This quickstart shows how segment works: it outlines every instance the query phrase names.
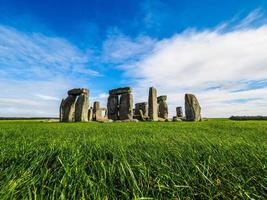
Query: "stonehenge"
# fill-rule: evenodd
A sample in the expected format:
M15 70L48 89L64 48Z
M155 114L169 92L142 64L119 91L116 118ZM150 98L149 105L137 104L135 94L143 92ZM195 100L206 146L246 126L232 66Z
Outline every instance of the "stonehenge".
M149 90L148 104L149 104L148 108L148 112L149 120L154 121L158 121L158 110L157 95L157 91L154 87L150 87Z
M122 121L126 122L135 121L201 121L201 107L195 95L191 94L185 94L185 118L183 115L183 110L181 106L176 107L176 115L171 119L168 118L169 112L167 101L167 95L157 96L157 89L153 87L149 87L148 102L143 102L135 103L135 108L133 108L133 96L131 87L123 87L125 88L120 88L109 90L109 95L107 101L107 108L100 108L100 101L95 101L92 107L89 107L89 90L85 88L76 88L72 89L67 92L68 96L61 101L59 113L59 118L60 122L79 122L96 121L101 122L118 121L118 122Z
M75 88L68 91L68 97L62 100L60 107L60 121L63 122L73 122L73 121L77 122L84 121L88 121L88 117L89 97L89 90L88 90L84 88Z
M182 107L178 106L180 107L176 107L176 117L178 118L182 118L183 116L183 112Z
M158 116L163 119L166 119L164 120L168 119L168 106L166 102L167 98L167 96L165 95L163 96L161 96L157 97L158 107Z
M134 114L134 118L142 121L146 121L148 118L148 103L146 102L142 102L140 103L136 103L135 105Z
M119 120L132 120L133 118L133 101L132 88L128 87L123 88L113 89L109 91L109 95L107 105L108 119L110 119L114 121Z
M88 121L93 121L93 107L90 107L88 110Z
M92 121L102 121L107 120L107 109L105 108L101 108L100 106L100 102L96 101L95 101L93 105L92 117Z
M89 103L89 99L87 94L82 93L82 94L79 95L75 104L75 121L79 122L82 121L88 121L88 111Z
M201 121L201 108L197 99L194 94L185 94L185 112L186 120L189 121Z

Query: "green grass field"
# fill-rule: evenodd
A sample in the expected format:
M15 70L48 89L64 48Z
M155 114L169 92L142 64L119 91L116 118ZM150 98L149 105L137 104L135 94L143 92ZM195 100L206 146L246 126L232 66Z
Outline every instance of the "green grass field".
M165 123L156 122L138 123L65 123L27 121L0 121L0 199L137 199L267 199L267 121L235 121L213 119L198 123L191 122Z

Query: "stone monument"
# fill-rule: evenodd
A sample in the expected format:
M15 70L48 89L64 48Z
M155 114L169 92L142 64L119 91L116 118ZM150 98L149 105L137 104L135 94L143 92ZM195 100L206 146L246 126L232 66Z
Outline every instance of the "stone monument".
M186 120L189 121L201 121L201 108L199 103L195 95L191 94L185 94L185 110Z

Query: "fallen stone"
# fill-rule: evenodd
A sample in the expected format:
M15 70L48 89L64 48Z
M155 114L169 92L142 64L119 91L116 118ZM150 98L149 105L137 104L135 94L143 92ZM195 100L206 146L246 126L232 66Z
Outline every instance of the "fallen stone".
M185 94L185 108L186 120L189 121L201 121L201 108L197 99L193 94Z
M143 110L139 110L140 116L141 121L146 121L147 117L145 115L144 117Z
M165 122L166 120L166 119L159 117L158 116L158 121L161 122Z
M143 117L147 118L148 116L148 103L146 102L140 102L142 103L137 103L136 102L134 111L135 115L140 115L140 110L142 110Z
M135 119L127 119L123 120L119 120L122 122L139 122L139 120Z
M112 120L102 120L97 122L104 123L112 123L114 121Z
M177 122L179 122L184 121L182 119L175 116L175 118L174 116L172 121Z

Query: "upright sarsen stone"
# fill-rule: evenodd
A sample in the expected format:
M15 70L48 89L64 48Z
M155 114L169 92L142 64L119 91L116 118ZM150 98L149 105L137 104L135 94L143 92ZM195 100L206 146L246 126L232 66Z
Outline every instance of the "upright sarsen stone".
M150 87L149 92L148 105L149 103L148 110L149 119L153 121L158 121L158 112L157 95L157 91L154 87Z
M61 108L62 106L62 115L64 115L60 118L62 118L62 122L70 122L74 121L75 107L76 96L72 95L69 95L62 103Z
M108 115L108 119L115 120L113 121L118 120L118 111L119 99L118 95L109 95L107 105Z
M93 109L91 106L88 110L88 121L92 121L93 119Z
M81 122L88 121L88 113L89 103L89 99L87 94L82 94L78 97L75 107L75 121L77 122Z
M168 106L166 100L167 100L167 96L165 95L163 96L159 96L157 99L158 103L159 107L158 105L159 111L159 117L164 119L168 119Z
M185 110L186 120L191 121L201 121L201 108L197 99L193 94L185 94Z
M128 120L128 119L132 120L133 118L133 95L130 93L124 93L126 94L121 94L120 100L119 111L119 119L122 120Z
M65 100L64 98L63 98L60 105L59 114L59 121L62 122L63 120L63 104Z
M99 111L100 107L100 102L99 101L95 101L93 105L93 120L96 121L98 117L99 119L99 116L96 115L99 115L98 109Z

